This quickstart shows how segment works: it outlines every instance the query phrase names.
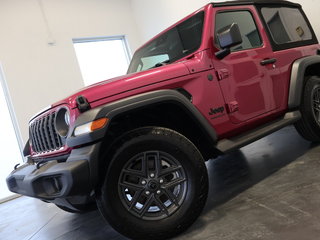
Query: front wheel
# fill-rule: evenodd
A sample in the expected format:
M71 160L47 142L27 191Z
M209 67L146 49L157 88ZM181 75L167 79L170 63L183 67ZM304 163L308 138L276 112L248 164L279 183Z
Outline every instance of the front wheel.
M189 227L199 216L205 204L208 191L208 180L207 171L202 156L195 146L185 137L170 129L154 127L135 129L122 137L122 142L115 152L110 163L104 183L97 201L100 212L117 231L130 238L137 239L166 239L180 233Z

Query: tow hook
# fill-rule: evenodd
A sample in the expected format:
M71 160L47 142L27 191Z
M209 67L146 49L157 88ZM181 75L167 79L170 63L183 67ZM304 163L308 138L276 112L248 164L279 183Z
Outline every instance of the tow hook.
M18 165L17 163L14 167L14 170L16 170L20 164L19 162Z
M38 169L43 165L48 162L46 161L48 160L41 160L43 161L39 161L36 165L37 170Z

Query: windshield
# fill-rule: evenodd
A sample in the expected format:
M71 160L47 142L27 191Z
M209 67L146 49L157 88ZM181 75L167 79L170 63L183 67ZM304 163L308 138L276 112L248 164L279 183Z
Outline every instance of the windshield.
M200 47L202 34L203 22L204 16L204 12L199 12L199 13L181 23L175 27L164 33L152 41L144 47L135 52L131 62L127 73L131 73L138 72L157 67L173 62L195 51Z

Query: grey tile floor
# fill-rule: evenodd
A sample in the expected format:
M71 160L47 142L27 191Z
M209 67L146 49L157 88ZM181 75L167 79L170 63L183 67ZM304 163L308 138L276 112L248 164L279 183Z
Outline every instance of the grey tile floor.
M201 216L188 231L176 238L178 240L187 239L202 240L206 239L219 240L316 240L320 238L320 146L314 145L302 139L296 132L293 127L288 127L241 149L231 154L212 160L207 163L210 180L210 190L207 204ZM115 240L126 239L113 230L102 218L97 211L79 215L67 213L50 204L26 197L22 197L0 205L0 240L74 240Z

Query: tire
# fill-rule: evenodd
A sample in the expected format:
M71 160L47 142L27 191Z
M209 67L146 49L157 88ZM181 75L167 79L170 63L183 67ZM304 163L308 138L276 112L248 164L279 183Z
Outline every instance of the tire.
M315 76L308 78L305 84L304 90L300 107L302 117L295 125L298 132L301 136L307 140L314 142L320 142L320 78Z
M122 234L132 239L166 239L174 236L186 230L199 216L206 202L208 190L208 181L207 170L202 156L196 147L184 136L170 129L155 127L147 127L134 130L124 135L114 153L105 178L100 194L97 199L97 204L101 213L113 228Z

